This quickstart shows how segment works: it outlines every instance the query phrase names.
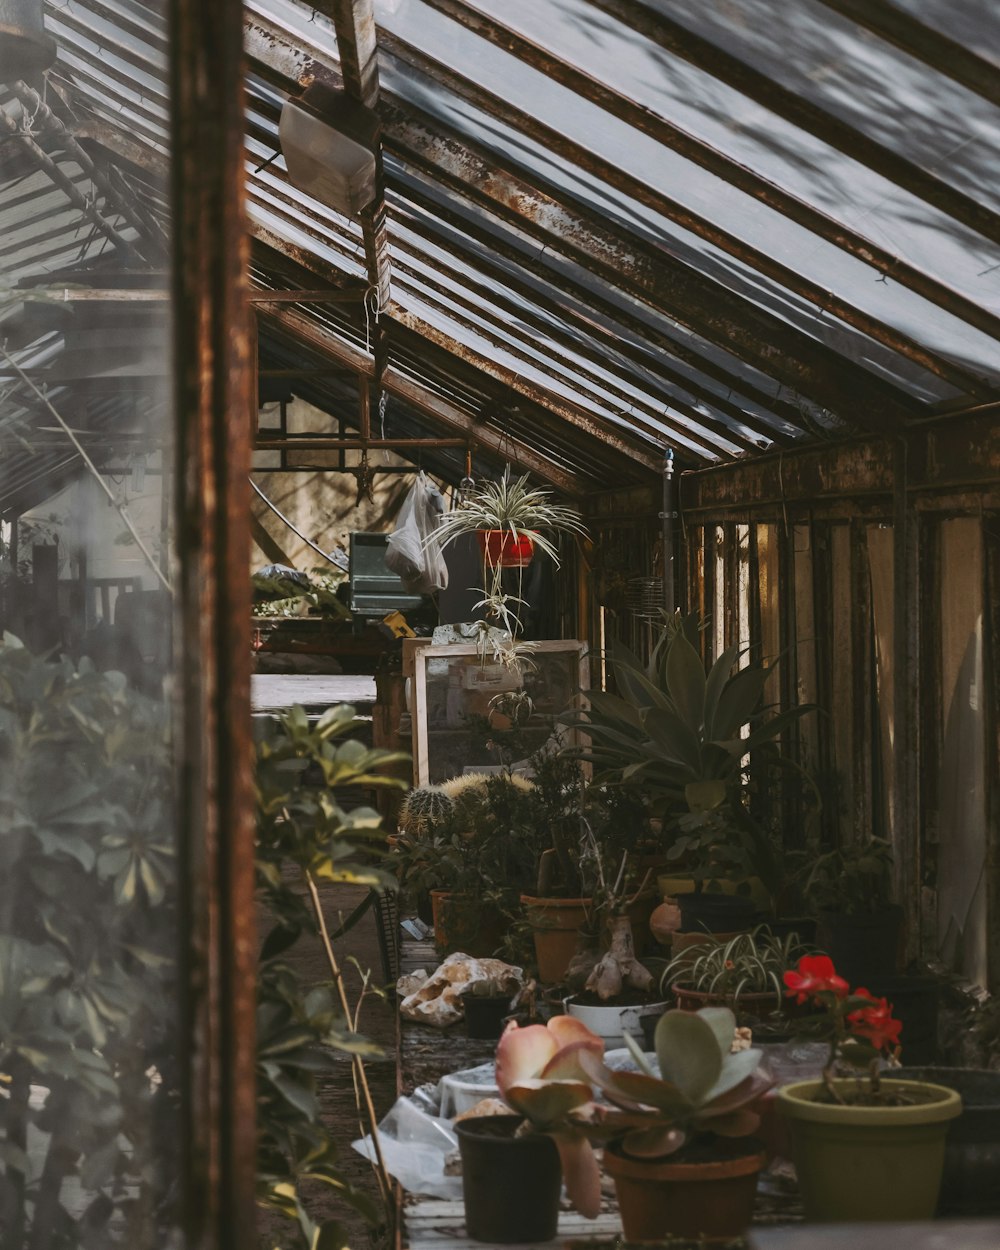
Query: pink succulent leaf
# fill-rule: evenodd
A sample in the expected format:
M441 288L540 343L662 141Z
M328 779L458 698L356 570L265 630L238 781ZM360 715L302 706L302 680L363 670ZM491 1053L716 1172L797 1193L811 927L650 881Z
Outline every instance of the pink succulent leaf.
M558 1132L551 1134L559 1152L567 1194L574 1208L586 1218L593 1219L599 1214L601 1204L600 1173L590 1142L576 1132Z
M613 1072L601 1063L596 1063L587 1055L580 1060L585 1073L609 1100L625 1110L638 1110L644 1107L650 1107L673 1114L682 1114L690 1111L690 1105L677 1088L668 1082L639 1073Z
M739 1084L700 1110L699 1118L704 1119L727 1114L751 1103L765 1094L774 1084L773 1078L762 1073L758 1070Z
M732 1137L740 1137L749 1136L756 1132L760 1124L760 1117L757 1113L746 1108L741 1108L724 1115L711 1118L704 1126L719 1136ZM701 1118L699 1118L698 1124L701 1125Z
M540 1074L543 1078L554 1079L569 1079L584 1080L588 1079L580 1061L581 1054L586 1053L593 1054L599 1061L603 1054L603 1044L599 1038L593 1037L589 1039L582 1039L563 1046L548 1062Z
M511 1108L532 1122L536 1127L544 1128L555 1124L571 1111L589 1102L592 1096L591 1086L582 1082L529 1079L508 1087L503 1093L504 1099Z
M622 1142L622 1149L626 1155L637 1158L655 1159L673 1154L683 1146L686 1140L686 1134L678 1129L659 1128L635 1130L627 1134Z
M538 1076L559 1048L556 1038L544 1025L533 1025L522 1028L512 1021L501 1036L496 1053L496 1079L501 1095L506 1098L507 1089L512 1085Z
M764 1054L758 1049L749 1049L733 1054L726 1055L718 1078L709 1090L704 1094L703 1102L708 1103L724 1095L740 1084L757 1070Z
M565 1015L552 1017L548 1022L547 1029L555 1040L558 1048L578 1042L587 1042L593 1047L598 1055L602 1055L604 1050L604 1042L576 1017Z

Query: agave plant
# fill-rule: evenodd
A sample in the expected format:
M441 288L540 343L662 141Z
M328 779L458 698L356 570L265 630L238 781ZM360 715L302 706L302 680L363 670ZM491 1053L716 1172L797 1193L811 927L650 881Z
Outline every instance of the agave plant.
M765 833L750 816L747 796L751 779L774 765L795 767L777 750L779 737L813 707L804 704L778 713L763 704L764 689L776 665L753 661L740 668L741 648L727 648L707 670L695 646L698 618L676 616L668 620L646 666L623 644L614 642L608 650L619 695L594 690L588 694L589 709L573 719L591 741L581 754L595 766L595 780L613 783L632 782L648 790L654 808L675 822L674 856L690 853L701 862L700 877L758 875L773 893L783 872Z
M592 1091L582 1063L586 1055L602 1070L603 1042L578 1020L569 1016L555 1016L545 1025L532 1025L522 1028L511 1021L501 1038L496 1053L496 1080L502 1099L525 1120L518 1133L541 1132L552 1137L559 1151L567 1193L575 1208L589 1219L597 1216L600 1206L600 1175L591 1147L583 1129L592 1109Z
M695 1136L745 1137L755 1132L760 1119L750 1106L774 1083L758 1071L763 1052L749 1049L732 1052L736 1018L728 1008L704 1008L695 1013L673 1010L662 1016L655 1033L655 1047L660 1073L658 1077L638 1045L626 1033L625 1040L641 1070L637 1073L612 1072L592 1052L581 1052L580 1065L593 1084L615 1108L598 1117L590 1131L600 1139L616 1141L624 1154L637 1158L658 1158L674 1154Z

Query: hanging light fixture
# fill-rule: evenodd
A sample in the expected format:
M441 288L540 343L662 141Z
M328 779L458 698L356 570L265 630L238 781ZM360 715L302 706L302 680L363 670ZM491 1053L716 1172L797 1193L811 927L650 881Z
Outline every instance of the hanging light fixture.
M375 197L375 151L379 135L379 123L376 113L351 100L345 93L314 83L300 98L287 100L282 109L279 127L279 137L290 180L296 188L349 217L356 217Z
M56 57L56 43L44 30L43 0L0 0L0 82L8 83L27 78L52 65Z

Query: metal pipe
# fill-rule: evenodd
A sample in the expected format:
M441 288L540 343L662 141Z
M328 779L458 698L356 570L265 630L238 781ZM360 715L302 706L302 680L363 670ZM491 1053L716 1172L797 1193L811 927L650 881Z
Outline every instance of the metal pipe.
M254 449L259 451L272 450L319 451L344 450L447 448L465 448L468 440L455 438L345 439L306 435L289 435L279 438L263 438L254 442Z
M667 613L673 614L675 607L674 572L674 452L671 447L665 450L662 473L663 509L660 515L662 526L664 606Z

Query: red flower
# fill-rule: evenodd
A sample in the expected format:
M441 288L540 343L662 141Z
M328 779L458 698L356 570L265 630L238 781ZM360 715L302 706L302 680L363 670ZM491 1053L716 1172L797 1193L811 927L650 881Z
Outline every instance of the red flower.
M827 955L803 956L798 962L797 971L787 970L782 977L789 994L796 994L796 1004L804 1004L809 997L825 992L833 993L837 998L845 998L849 992L849 987L846 981L836 974L832 960Z
M902 1026L901 1022L892 1018L892 1007L885 998L876 999L865 989L860 988L855 991L855 995L870 999L871 1005L848 1014L847 1021L852 1033L868 1041L878 1051L898 1044Z

